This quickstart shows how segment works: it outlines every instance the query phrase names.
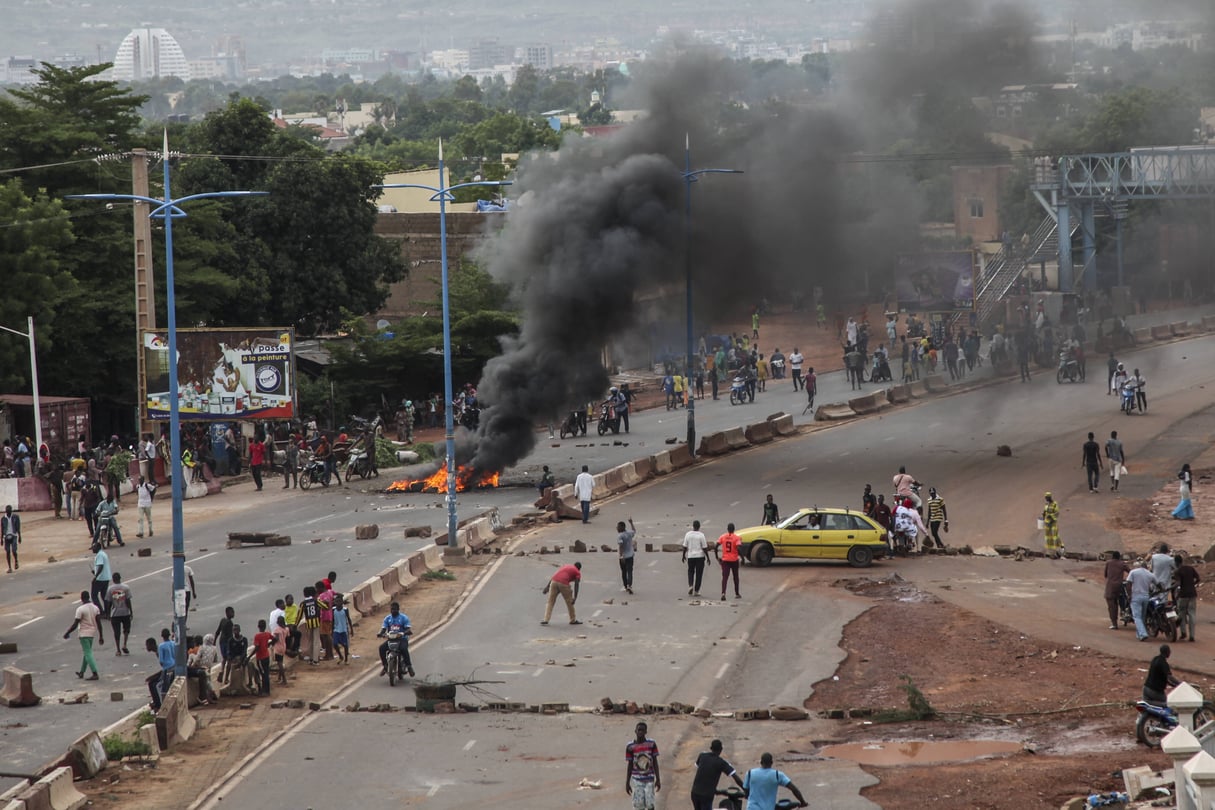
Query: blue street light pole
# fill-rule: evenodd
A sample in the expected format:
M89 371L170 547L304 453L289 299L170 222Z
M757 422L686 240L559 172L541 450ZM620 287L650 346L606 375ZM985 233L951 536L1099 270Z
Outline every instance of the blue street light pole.
M382 189L405 188L415 188L434 192L429 201L439 202L440 222L443 343L444 367L445 425L447 488L446 498L448 510L448 550L454 552L459 550L457 527L456 471L453 402L453 383L449 293L449 274L447 250L446 203L455 200L451 192L457 189L482 186L495 187L510 185L510 181L477 181L448 186L446 182L442 145L440 140L438 156L438 186L406 183L392 184L379 184L372 187Z
M695 398L691 389L694 369L694 336L693 313L692 272L690 257L691 188L693 183L705 174L742 174L741 170L708 168L692 171L690 156L690 138L685 134L685 169L682 175L685 183L684 250L686 295L686 374L684 387L687 397L687 446L692 457L696 455Z
M173 219L187 216L179 206L183 203L206 198L265 196L268 192L244 191L228 191L199 193L175 199L171 198L169 149L166 129L164 134L162 158L164 166L164 198L122 194L98 194L68 195L67 199L140 201L151 205L149 217L162 219L164 225L166 257L166 299L168 327L171 466L173 575L172 580L172 601L177 640L175 670L176 677L186 676L186 600L184 532L182 506L185 485L181 463L179 399L177 357L177 331L175 305L174 261L172 227Z

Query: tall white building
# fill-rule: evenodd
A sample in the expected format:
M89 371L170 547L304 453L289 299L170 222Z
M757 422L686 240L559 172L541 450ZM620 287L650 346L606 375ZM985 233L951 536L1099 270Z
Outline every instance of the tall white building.
M191 77L190 67L180 45L168 32L160 28L139 28L131 31L121 43L114 58L113 77L114 81L133 81L174 76L188 81Z

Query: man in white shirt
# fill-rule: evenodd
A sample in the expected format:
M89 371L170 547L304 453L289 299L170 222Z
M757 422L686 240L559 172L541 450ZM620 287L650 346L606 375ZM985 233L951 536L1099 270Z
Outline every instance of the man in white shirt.
M1145 378L1141 375L1139 369L1135 368L1133 374L1127 381L1134 386L1138 408L1142 412L1146 412L1146 394L1145 390L1146 382Z
M136 488L137 494L137 507L139 519L138 531L136 536L141 539L144 535L144 522L146 517L147 525L147 532L149 537L153 536L152 517L151 511L153 495L156 490L156 485L142 475Z
M693 520L692 530L686 533L682 543L683 548L682 559L687 565L688 583L689 587L688 594L699 596L699 592L702 582L704 570L709 561L707 554L708 545L706 537L700 530L702 524L697 520Z
M805 359L796 346L793 351L788 357L788 361L790 365L792 378L795 387L795 391L801 390L803 386L802 379L802 366Z
M151 481L154 479L154 472L155 468L154 463L156 455L156 447L151 433L145 433L140 441L137 454L139 462L140 472L144 479Z
M583 465L581 473L576 478L574 485L574 492L580 503L582 511L583 521L584 524L589 523L590 510L594 484L594 480L590 473L587 465Z

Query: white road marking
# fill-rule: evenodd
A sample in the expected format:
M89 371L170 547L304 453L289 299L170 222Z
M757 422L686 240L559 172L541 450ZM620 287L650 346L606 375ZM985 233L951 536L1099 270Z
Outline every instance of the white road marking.
M696 702L695 708L698 710L704 707L704 705L708 703L709 697L707 696L703 696Z
M544 673L544 668L543 667L536 669L533 673L533 677L538 677Z
M716 674L715 679L720 680L728 670L730 666L729 662L723 663Z
M765 605L757 612L756 617L757 620L762 618L766 614L768 610L768 606Z
M936 422L929 425L929 429L935 428L941 426L942 422Z
M591 618L596 618L600 616L603 612L603 610L602 609L598 609L592 614Z
M433 798L439 791L441 789L441 785L437 784L433 784L430 788L427 793L427 798Z
M34 623L45 617L39 616L14 627L13 630L18 630L24 627Z
M805 472L810 468L807 467L801 467L796 470L796 472L800 473Z
M503 675L509 675L522 674L523 670L506 670L504 671L497 671L496 674Z
M741 501L734 501L729 505L731 509L732 508L739 505Z
M742 633L740 638L741 642L746 643L749 641L750 635L750 631L746 631Z
M889 441L893 440L898 436L896 435L890 435L885 438L884 441Z
M788 582L785 582L781 584L781 585L778 589L778 594L783 593L788 587Z
M840 452L839 457L845 457L851 455L851 451L845 451L841 453Z
M129 583L137 581L160 574L164 572L172 570L172 565L159 569L140 576L128 579L124 579L124 582ZM218 552L211 552L197 557L187 558L187 563L193 563L218 554ZM188 582L185 584L188 586Z
M476 741L475 739L473 740L469 740L463 747L463 751L467 752L475 745Z

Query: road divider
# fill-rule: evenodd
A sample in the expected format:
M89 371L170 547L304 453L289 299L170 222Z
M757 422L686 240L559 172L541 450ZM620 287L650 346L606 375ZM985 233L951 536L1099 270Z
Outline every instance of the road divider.
M14 708L35 706L41 703L41 697L34 692L32 681L32 674L11 666L3 668L3 686L0 690L0 704Z

